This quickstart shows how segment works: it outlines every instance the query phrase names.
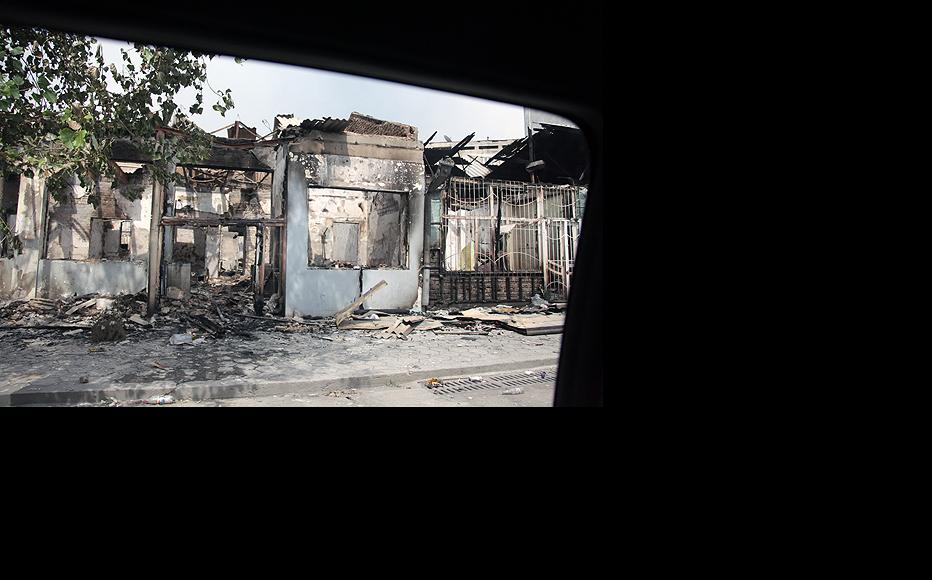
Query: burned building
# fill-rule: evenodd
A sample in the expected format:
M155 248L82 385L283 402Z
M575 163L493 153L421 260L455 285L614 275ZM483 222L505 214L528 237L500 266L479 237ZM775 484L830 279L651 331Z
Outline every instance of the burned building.
M472 141L473 134L456 143L420 143L416 127L354 113L347 119L297 119L290 115L277 115L273 132L264 138L238 121L228 128L227 137L214 137L208 159L167 167L177 175L174 185L164 186L154 179L150 161L127 141L117 141L110 156L126 177L118 182L101 181L88 191L76 182L52 196L40 181L12 175L4 179L0 218L5 232L0 263L0 298L53 298L89 294L136 293L148 288L150 314L163 296L187 297L194 286L249 280L254 294L256 315L331 317L384 281L359 307L397 312L445 304L526 302L534 293L557 301L568 296L589 173L589 158L584 137L577 129L544 123L528 136L517 140Z
M150 210L145 192L152 188L152 176L143 164L113 158L128 177L122 186L105 179L87 189L74 179L61 191L47 193L44 180L17 175L8 176L4 183L4 211L8 233L5 250L0 260L0 298L21 298L35 296L61 296L94 292L113 294L138 291L146 286L147 255ZM120 188L133 190L133 194L121 195ZM15 240L16 248L9 241Z
M288 234L285 315L330 316L384 279L386 287L366 302L363 307L387 310L407 310L417 305L419 296L419 272L423 235L423 202L424 180L423 149L414 127L374 119L355 113L348 119L321 119L298 122L282 115L275 119L279 138L289 140L284 165L286 174Z
M425 258L424 304L520 302L537 293L549 299L565 300L568 295L577 242L580 230L589 172L589 156L584 136L577 128L543 124L529 136L506 144L497 142L486 145L495 152L484 156L469 154L473 134L458 142L425 147L425 163L429 171L427 236Z
M49 192L41 180L11 175L4 183L4 215L12 235L4 238L17 240L18 251L5 251L0 261L0 298L54 298L95 293L107 295L135 293L148 288L153 237L160 246L157 257L161 266L159 293L164 293L171 284L187 290L190 278L207 281L227 272L252 275L257 223L272 216L271 169L250 150L256 146L251 140L215 138L208 159L175 168L177 185L164 187L154 179L150 161L128 139L115 141L110 156L126 178L122 180L101 180L89 189L81 186L75 178L63 191ZM160 211L153 221L153 209ZM160 194L154 205L154 193Z

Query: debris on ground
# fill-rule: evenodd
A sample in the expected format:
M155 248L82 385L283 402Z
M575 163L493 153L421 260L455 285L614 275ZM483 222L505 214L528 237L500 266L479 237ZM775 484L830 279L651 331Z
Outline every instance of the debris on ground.
M117 313L102 316L94 325L91 330L91 340L95 342L110 342L122 340L126 337L126 330L123 323L123 318Z
M187 344L193 344L193 339L192 335L188 334L175 334L170 337L169 344L174 346L178 345Z
M129 321L134 323L140 326L146 327L151 326L151 322L146 320L137 314L134 314L128 318Z
M513 387L515 388L510 388L505 390L500 393L503 395L519 395L524 393L524 389L521 387Z
M433 388L438 387L443 385L443 381L437 378L430 378L425 381L425 385L429 388Z
M143 402L149 405L166 405L175 403L175 399L170 395L165 395L152 399L144 399Z
M189 292L179 294L173 286L161 298L157 314L148 316L146 291L109 297L91 294L58 298L43 298L12 300L0 303L0 330L25 328L61 330L63 336L81 336L87 329L93 341L121 343L140 333L160 331L172 336L170 344L200 344L207 340L218 340L230 336L252 337L252 332L311 333L326 341L347 331L362 331L374 338L386 340L408 340L413 333L423 333L484 336L514 332L530 335L561 333L563 328L565 304L548 300L539 293L534 295L524 304L499 304L492 306L465 305L433 310L409 309L391 312L357 309L371 296L387 285L383 279L332 317L299 317L287 318L279 316L282 305L274 295L267 300L260 316L255 313L255 296L250 276L239 276L192 283Z
M376 284L356 299L334 315L335 324L339 327L343 320L351 316L352 312L378 291L387 285L386 280L381 280Z
M368 333L378 339L395 338L405 340L410 333L431 331L435 334L468 335L487 335L498 328L497 335L508 330L528 335L562 333L565 305L546 301L536 293L525 306L500 304L492 307L477 306L461 310L452 308L429 311L418 311L417 315L406 316L373 310L354 313L351 309L359 306L362 302L359 298L335 316L338 330L379 331ZM376 290L381 286L377 285L372 290Z

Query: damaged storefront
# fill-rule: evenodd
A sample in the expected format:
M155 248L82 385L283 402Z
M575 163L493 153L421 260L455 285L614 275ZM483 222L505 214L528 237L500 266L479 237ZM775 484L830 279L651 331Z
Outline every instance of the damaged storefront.
M146 281L150 212L151 174L146 165L114 156L114 160L125 176L124 182L102 180L90 187L83 187L75 177L62 188L50 192L43 180L17 175L7 176L4 182L3 213L5 231L3 253L0 259L0 298L11 299L33 297L58 298L95 292L106 294L132 293L146 287Z
M377 120L354 113L348 120L326 119L298 121L282 115L275 119L280 138L289 140L286 173L288 216L286 298L285 316L332 316L363 293L384 281L384 288L363 303L363 307L385 310L408 310L419 305L419 270L423 239L423 197L424 183L423 148L413 127Z
M427 195L428 210L424 284L425 305L526 302L535 294L547 300L565 301L568 296L585 201L589 159L583 135L576 129L544 125L533 134L505 145L500 142L481 142L470 147L472 135L455 144L437 144L425 148L425 163L431 174ZM475 154L490 149L487 155Z
M49 192L41 181L10 175L3 181L0 228L5 228L0 265L0 299L64 299L92 295L146 294L146 315L166 312L197 295L205 298L207 314L223 321L221 300L210 297L238 292L231 304L238 312L248 300L250 315L295 318L331 317L351 307L397 313L444 305L528 303L536 295L547 301L564 302L568 296L588 181L588 152L579 130L543 124L525 139L472 142L472 135L454 144L420 143L415 127L354 113L346 119L297 119L290 115L277 115L273 131L263 138L237 121L227 129L227 137L214 137L208 159L163 168L175 174L175 183L166 187L153 178L152 164L127 141L116 141L111 156L122 173L121 179L84 188L74 180L63 191Z

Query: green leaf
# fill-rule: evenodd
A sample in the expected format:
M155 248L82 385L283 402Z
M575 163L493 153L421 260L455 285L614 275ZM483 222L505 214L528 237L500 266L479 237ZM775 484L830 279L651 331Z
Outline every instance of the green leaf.
M46 90L45 89L42 93L46 100L47 100L51 103L56 103L58 99L57 94L52 91Z
M71 147L75 137L75 133L72 129L68 128L62 128L59 132L58 136L60 141L66 146Z

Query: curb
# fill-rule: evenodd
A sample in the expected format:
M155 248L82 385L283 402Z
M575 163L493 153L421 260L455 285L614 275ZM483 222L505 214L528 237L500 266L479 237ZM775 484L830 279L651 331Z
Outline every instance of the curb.
M75 405L81 403L95 403L111 397L119 401L128 401L148 398L170 393L177 399L199 400L262 396L279 394L320 392L337 388L365 388L424 380L430 378L501 371L522 370L536 367L557 365L558 357L551 358L464 367L459 367L351 377L336 377L308 380L262 380L200 381L180 384L163 383L70 391L50 391L14 392L0 397L0 406L39 405Z

